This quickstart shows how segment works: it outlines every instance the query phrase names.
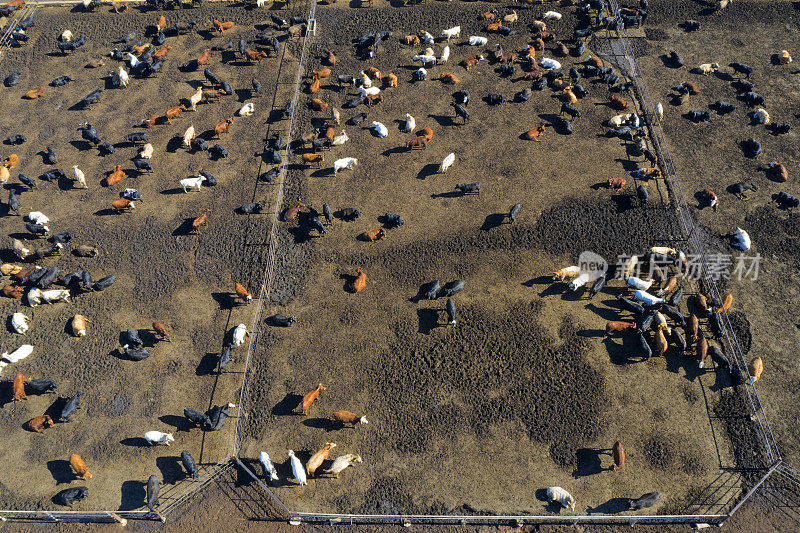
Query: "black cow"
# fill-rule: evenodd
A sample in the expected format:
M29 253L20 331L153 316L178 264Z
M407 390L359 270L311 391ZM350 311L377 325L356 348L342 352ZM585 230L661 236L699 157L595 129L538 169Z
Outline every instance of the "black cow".
M78 391L65 402L57 416L57 420L63 422L69 422L71 417L79 407L80 397L85 394L83 391Z

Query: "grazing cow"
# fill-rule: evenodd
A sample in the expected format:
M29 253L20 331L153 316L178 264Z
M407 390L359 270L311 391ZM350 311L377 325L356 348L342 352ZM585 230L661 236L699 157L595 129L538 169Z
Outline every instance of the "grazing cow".
M382 228L377 228L366 231L359 235L358 239L368 242L375 242L381 240L387 236L387 232Z
M160 485L158 479L155 475L151 475L148 479L146 486L146 503L150 511L154 511L157 506L160 489Z
M170 433L165 433L158 431L152 430L144 433L144 438L148 444L153 446L162 444L168 446L175 441L174 436Z
M644 495L637 499L631 499L629 502L629 510L637 510L651 507L659 501L660 497L660 492L651 492ZM723 0L726 4L727 4L727 0Z
M25 391L25 384L24 377L22 373L17 372L13 381L12 386L12 402L25 400L27 397Z
M366 276L362 269L358 267L355 278L352 280L350 288L352 292L357 293L364 289L366 285Z
M182 451L180 455L181 462L186 470L188 476L194 479L199 478L199 472L195 462L191 454L187 451Z
M734 70L734 72L738 74L743 74L747 79L752 74L753 68L745 64L737 62L733 62L728 65Z
M301 407L303 415L306 415L308 410L313 403L318 398L320 391L327 389L320 382L317 387L308 393L302 398Z
M338 457L334 460L332 466L328 469L324 470L325 473L333 475L333 477L338 478L339 474L346 468L355 464L363 462L362 458L358 455L354 454L346 454Z
M120 214L127 210L128 211L135 209L135 202L130 200L126 198L121 198L111 202L112 207Z
M455 160L455 154L450 152L443 160L439 167L438 172L441 173L445 173L453 164Z
M26 423L28 430L33 432L42 433L45 429L50 428L54 426L54 422L50 415L45 414L41 416L33 418Z
M171 342L171 335L166 325L157 321L153 321L152 325L154 332L161 337L161 339Z
M289 449L286 454L289 456L293 474L294 478L298 484L303 485L307 485L306 474L301 462L296 456L293 450Z
M79 407L79 403L80 397L85 393L82 391L77 391L76 394L71 397L66 401L61 409L59 414L57 418L59 422L69 422L71 417Z
M322 464L328 457L329 453L337 444L329 442L325 444L323 448L315 453L309 460L306 465L306 473L311 476Z
M620 441L616 441L613 446L612 449L613 464L611 468L615 472L620 470L624 468L625 464L625 451L623 446Z
M171 119L182 116L182 112L189 110L182 104L171 108L166 111L165 115L169 123L171 123ZM145 140L144 142L146 142L146 138Z
M69 461L70 465L75 473L76 478L84 480L92 478L92 475L88 469L83 459L77 454L71 454Z
M554 486L546 488L546 495L549 502L556 502L562 505L562 507L574 510L575 500L566 490L558 486Z
M63 490L54 496L54 499L58 504L66 506L71 506L74 502L83 500L89 497L89 492L87 487L74 487Z
M228 118L216 124L214 130L217 138L221 138L222 133L228 132L229 128L232 123L233 119L232 118Z
M39 87L41 88L29 90L25 93L24 98L29 99L37 99L41 97L44 93L44 86Z
M192 221L192 227L194 231L199 231L200 228L207 222L208 216L210 213L210 209L207 208L202 211L200 215Z
M441 35L449 41L452 37L460 37L461 31L461 26L456 26L448 29L442 30Z
M309 153L305 153L301 156L304 163L308 165L315 163L319 169L322 165L324 161L324 154Z
M214 18L212 20L215 30L221 34L226 30L228 30L234 27L234 21L229 21L221 22Z
M353 169L358 163L357 158L347 157L336 160L333 165L334 174L336 174L340 171L346 169Z
M466 183L459 183L454 187L459 190L463 194L469 194L473 193L478 194L481 188L481 182L470 182Z

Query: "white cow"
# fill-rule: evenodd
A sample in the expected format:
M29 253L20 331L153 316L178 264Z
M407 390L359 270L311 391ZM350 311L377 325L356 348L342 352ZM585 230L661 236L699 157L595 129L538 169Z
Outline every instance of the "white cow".
M470 36L468 42L469 46L486 46L488 42L488 38L481 36Z
M118 73L119 80L122 87L127 87L129 83L130 79L128 74L122 66L120 65ZM132 63L131 68L136 67ZM131 56L133 59L137 59L135 57ZM127 54L130 55L132 54ZM137 62L138 64L138 59Z
M548 11L544 14L543 18L546 20L552 20L557 21L562 19L562 14L558 12L554 11Z
M254 104L252 103L246 103L245 105L240 108L237 112L238 117L239 116L249 116L253 115L254 111Z
M126 60L128 61L131 68L135 68L139 65L139 60L132 54L127 52L126 56Z
M455 159L455 154L450 152L444 159L440 165L439 169L439 173L445 173L449 167L454 163Z
M88 188L85 179L85 174L79 169L77 165L74 165L73 168L74 177L74 181L78 183L84 189Z
M41 292L38 288L34 287L28 291L26 296L28 301L28 305L31 307L35 307L42 303L41 298Z
M433 36L428 32L423 30L421 36L421 41L426 44L429 45L433 45L435 41L434 40Z
M243 323L235 327L232 333L232 343L234 347L240 347L244 342L245 338L249 333L246 327Z
M553 59L549 58L542 58L541 63L541 67L549 69L554 69L556 70L561 69L561 63Z
M336 146L340 146L346 143L349 139L349 138L344 130L342 130L341 134L337 136L335 136L332 140L332 145Z
M372 86L372 80L363 70L359 72L361 79L362 83L361 87L366 88L371 88Z
M21 334L25 334L29 327L28 322L29 318L20 312L16 312L11 315L10 320L11 325L13 330L17 333Z
M351 169L358 164L358 159L350 157L345 157L347 158L342 158L335 161L333 166L334 170L334 174L337 174L341 170L347 169Z
M647 306L651 306L665 303L665 299L653 295L644 290L636 290L634 294L634 298L640 301Z
M198 176L199 177L180 179L179 184L185 193L192 189L198 191L200 191L205 178Z
M381 138L388 136L388 128L383 124L374 120L371 124L371 128L375 131L377 136Z
M191 124L185 132L183 136L183 145L185 148L189 148L191 141L195 138L196 134L195 129Z
M569 508L574 511L575 500L566 490L558 486L555 486L546 488L546 495L549 501L559 503L565 508Z
M445 46L443 49L441 54L438 60L438 63L442 64L447 62L450 56L450 50L449 46Z
M335 478L346 468L355 464L364 462L359 455L353 454L347 454L337 457L333 462L333 463L329 469L324 470L325 473L332 474Z
M296 481L301 485L307 485L306 473L300 460L296 456L292 450L288 450L287 453L290 458L292 469L293 474Z
M61 33L60 40L63 42L67 42L72 40L73 38L73 33L68 29Z
M405 121L402 126L402 132L412 132L416 127L415 118L408 113L404 115Z
M202 86L200 86L195 93L191 95L189 99L191 106L192 111L196 111L196 106L202 99Z
M751 239L748 233L744 230L738 227L737 227L736 231L732 234L731 239L731 246L739 250L744 251L748 251L751 246Z
M47 304L55 303L61 301L69 301L70 291L67 289L55 289L51 290L41 291L41 299L43 303L49 303Z
M426 55L422 54L420 55L416 55L412 57L412 61L418 62L422 62L424 64L428 65L432 65L436 63L436 57L433 55Z
M461 30L461 26L456 26L442 31L441 34L444 37L449 41L452 37L460 37Z
M156 445L163 444L169 446L171 442L174 442L175 440L172 434L168 433L164 433L159 431L152 430L144 433L144 437L148 444L152 445Z
M5 352L0 355L0 358L4 359L10 363L15 363L29 356L32 352L34 348L32 345L24 344L19 347L15 350L10 353Z
M660 121L663 117L663 106L661 102L660 102L658 103L657 103L654 109L654 113L657 121Z
M264 469L264 473L265 477L269 476L269 479L273 481L278 481L279 479L276 469L269 456L265 451L261 451L259 455L259 461Z
M148 159L152 158L153 152L154 151L152 143L146 143L143 147L139 149L138 156L143 159Z
M50 221L49 217L48 217L41 212L35 211L37 212L30 212L27 217L28 221L36 224L47 225Z
M380 93L380 88L376 87L368 87L370 88L359 87L358 89L361 94L362 97L365 98L368 96L372 96L376 95Z
M641 290L646 291L652 286L653 282L651 281L646 281L639 278L635 276L630 276L626 279L626 283L631 287L637 290Z

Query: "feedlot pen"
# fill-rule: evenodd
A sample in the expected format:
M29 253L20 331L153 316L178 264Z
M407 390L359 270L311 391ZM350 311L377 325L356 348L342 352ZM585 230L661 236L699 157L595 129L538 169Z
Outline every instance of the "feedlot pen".
M684 247L680 222L665 190L660 204L642 210L629 190L615 196L588 186L621 173L618 160L629 160L620 141L595 138L611 111L600 105L606 94L595 89L579 104L584 114L571 137L549 130L543 144L520 140L519 134L559 112L550 90L534 94L528 103L489 107L479 99L487 92L504 92L508 99L519 87L498 78L489 64L466 74L455 64L473 49L454 45L450 65L434 72L456 71L473 97L471 123L456 129L448 102L453 88L434 80L411 85L410 50L396 43L399 36L426 27L432 32L461 23L463 33L479 33L478 8L435 5L406 11L321 9L305 72L318 68L322 48L333 49L341 59L333 73L353 73L373 64L401 81L369 115L390 127L388 139L376 139L366 129L344 126L352 140L326 154L326 166L337 157L358 157L359 166L338 176L292 164L286 175L284 208L300 200L320 211L322 203L361 209L361 218L351 224L337 219L320 240L295 225L279 222L269 252L276 254L275 280L263 291L247 368L240 417L237 423L237 456L258 477L257 453L268 450L283 481L292 475L284 451L293 448L304 461L327 441L338 443L332 455L358 452L365 460L337 480L312 478L304 488L285 480L269 490L301 519L367 521L386 519L452 523L463 518L403 518L409 515L470 515L464 521L498 518L521 521L558 509L543 502L541 487L561 484L577 499L576 516L540 517L546 520L617 521L629 498L658 489L663 497L655 511L669 521L720 520L742 493L755 485L759 476L742 476L739 447L748 446L758 454L747 466L764 472L771 462L755 426L738 415L755 413L744 390L723 399L705 385L686 357L655 358L645 364L631 364L618 342L594 340L606 319L615 319L614 296L624 291L613 283L594 303L562 294L564 286L550 287L548 272L574 262L581 250L593 250L613 262L616 253L641 253L654 244ZM411 302L421 282L466 278L466 290L457 296L458 324L443 327L443 300ZM356 60L349 41L369 27L393 30L393 38L373 63ZM397 150L408 136L398 133L395 121L408 112L434 129L434 140L424 152ZM388 210L402 214L407 223L380 243L360 243L354 236L380 224L374 219ZM328 420L336 408L367 414L369 425L338 431ZM251 290L257 287L267 259L263 245L242 264ZM627 469L612 475L606 451L617 438L627 446ZM327 388L306 418L296 415L298 399L322 380ZM293 139L309 129L314 120L303 96L296 100ZM343 290L356 266L368 273L368 288L355 295ZM484 181L479 197L460 197L450 192L453 182ZM298 323L286 330L268 327L262 319L276 312L298 316ZM348 96L332 82L317 95L338 107ZM524 205L523 215L514 225L502 224L500 214L517 201ZM439 161L452 150L458 162L446 176L433 174ZM521 49L524 38L502 38L505 48ZM230 225L217 231L218 238L245 230ZM520 13L520 26L531 21L538 8ZM243 277L227 272L221 287ZM585 153L599 142L601 158ZM559 37L571 35L571 28L558 28ZM343 111L343 121L362 110ZM250 200L237 197L231 208Z

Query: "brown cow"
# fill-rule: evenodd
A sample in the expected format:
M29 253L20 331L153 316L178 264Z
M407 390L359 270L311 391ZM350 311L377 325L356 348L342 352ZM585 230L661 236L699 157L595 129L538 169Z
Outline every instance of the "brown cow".
M209 49L205 49L198 58L197 61L198 65L201 66L205 65L209 60L210 56L210 51Z
M25 392L25 384L24 377L22 373L17 372L13 381L12 388L12 402L19 401L27 399Z
M317 387L305 395L302 399L301 405L302 409L302 414L306 415L308 410L313 403L318 397L321 390L326 390L321 382Z
M42 433L44 429L53 427L54 422L50 416L46 414L41 416L34 418L30 420L26 423L28 430L33 432Z
M485 31L489 33L498 32L503 23L499 22L494 22L496 23L492 23L488 24L485 28Z
M337 445L334 443L328 441L321 450L317 451L309 460L306 465L306 471L308 475L312 475L322 464L328 457L330 452Z
M440 79L443 83L452 84L456 84L460 82L459 78L454 75L455 74L448 73L445 73L441 74Z
M351 287L354 293L357 293L364 289L366 285L366 276L362 269L358 267L356 276L352 282Z
M414 138L407 141L406 144L406 148L409 150L413 150L414 148L418 148L425 149L427 145L427 141L425 135L421 136L418 136Z
M329 104L317 98L312 98L309 103L309 105L313 110L318 111L325 112L327 109Z
M160 117L160 115L153 115L153 116L147 119L142 120L140 124L142 126L146 128L150 128L155 125Z
M546 124L541 124L530 130L525 133L525 137L529 140L538 141L536 142L541 142L541 137L545 132L546 128Z
M115 165L114 170L105 178L106 186L112 186L119 182L125 175L124 171L122 170L121 165Z
M414 35L408 35L401 39L401 41L405 44L411 46L416 46L420 44L420 40L418 36Z
M182 104L169 109L164 113L169 123L171 123L171 119L176 117L181 116L183 111L187 111L186 106Z
M389 73L385 79L384 77L384 82L385 86L390 87L397 87L398 83L398 78L395 74L391 73Z
M92 475L89 471L83 459L77 454L71 454L69 462L77 478L84 480L92 478Z
M624 333L630 331L636 330L636 324L631 322L621 321L609 321L606 326L606 334L610 335L614 333Z
M154 321L152 325L155 333L159 335L164 339L171 342L171 336L166 325L158 321Z
M367 76L369 76L370 79L374 80L378 80L382 79L382 74L380 70L374 67L370 67L364 71Z
M12 153L11 155L7 157L4 161L4 166L10 170L14 168L18 163L19 159L17 155Z
M288 222L294 221L298 214L301 208L306 207L302 202L298 202L298 203L290 207L285 210L282 216L282 220Z
M321 86L320 79L318 78L314 78L313 82L310 83L308 87L308 93L311 94L315 94L319 91Z
M130 200L126 198L120 198L111 202L112 207L118 212L116 213L121 213L127 210L133 210L135 207L135 202Z
M377 105L383 101L383 99L382 95L378 94L377 95L373 95L367 96L364 103L369 107L373 107Z
M531 45L535 51L544 51L545 47L545 45L544 41L541 37L537 37L533 40L533 44Z
M427 126L423 128L422 133L425 136L426 142L431 142L431 139L432 141L434 135L433 130L429 127Z
M313 70L312 73L314 77L318 79L322 79L326 78L330 76L332 72L331 69L327 68L323 68L319 70Z
M157 29L162 32L166 27L166 19L164 15L162 14L159 18L157 25Z
M477 55L466 58L460 64L466 71L478 64L482 57L482 56Z
M229 117L215 125L214 131L216 136L220 138L222 133L228 132L230 125L232 124L233 118Z
M122 13L128 10L129 7L128 4L114 3L112 6L113 11L116 13Z
M202 89L202 98L206 100L214 99L218 99L222 96L227 94L221 89Z
M619 190L626 186L626 180L623 178L609 178L606 182L606 186L608 189Z
M610 98L610 107L615 110L620 111L627 110L629 107L629 103L622 98L616 95L612 94Z
M153 57L158 60L159 59L165 59L168 55L169 51L173 48L170 46L165 46L160 49L154 53Z
M7 285L0 290L0 293L5 297L17 299L21 299L24 293L24 288L14 285Z
M377 228L366 231L359 235L359 239L368 242L375 242L381 240L387 236L387 232L382 228Z
M351 412L344 410L340 410L333 413L333 420L337 422L342 425L346 425L350 424L354 427L358 424L367 424L368 422L365 416L361 416Z
M327 56L323 59L325 63L332 67L335 66L337 59L334 53L329 50L326 49L322 52Z
M252 295L246 290L244 286L237 282L235 284L235 291L238 297L242 299L243 302L248 302L252 300Z
M37 99L43 95L44 93L44 86L40 86L40 88L30 90L25 93L24 98L29 99Z
M132 47L134 51L136 56L139 56L145 52L150 46L149 44L145 44L143 45L132 45Z
M590 56L583 62L587 65L593 66L597 68L602 68L604 65L603 61L600 58L592 56Z
M572 90L572 86L568 86L563 89L562 93L565 102L571 105L576 103L578 99Z
M324 160L324 154L304 153L306 154L302 154L302 158L305 164L309 165L316 162L317 167L321 169L322 163Z
M268 57L267 53L263 51L257 51L245 50L245 54L249 62L253 62L254 61L259 62L263 59Z
M202 212L199 216L192 221L192 226L193 230L199 232L199 230L207 221L208 216L211 210L207 208L202 211Z
M691 342L696 342L698 337L699 331L699 321L697 316L693 313L689 315L687 322L687 332L689 336Z
M212 20L215 28L217 32L222 33L226 30L228 30L234 27L234 21L229 21L221 22L214 18Z
M611 469L616 472L624 468L625 464L625 457L626 457L624 448L620 441L616 441L612 448L612 455L614 464Z

